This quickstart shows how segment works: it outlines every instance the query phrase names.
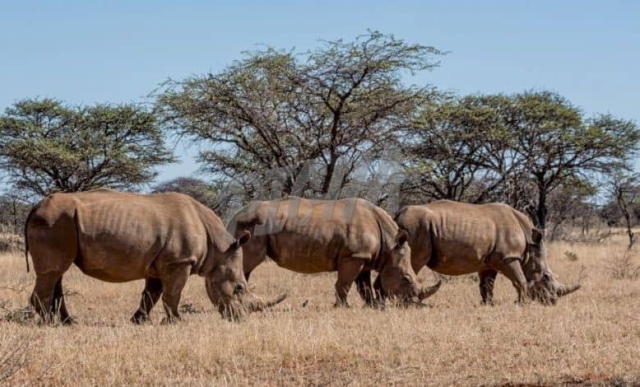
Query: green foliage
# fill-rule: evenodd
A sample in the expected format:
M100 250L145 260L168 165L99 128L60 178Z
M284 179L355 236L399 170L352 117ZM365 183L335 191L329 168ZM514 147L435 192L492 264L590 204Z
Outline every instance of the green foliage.
M157 174L152 168L158 165L175 161L171 151L165 147L163 133L152 113L133 105L98 105L81 108L74 108L64 105L61 101L50 99L27 99L18 102L0 117L0 165L16 188L33 195L41 196L57 191L68 192L83 191L102 186L118 189L131 189L152 181Z
M304 53L280 51L272 48L246 54L244 58L218 73L192 77L179 82L169 81L157 98L157 106L163 120L174 133L185 135L198 142L205 141L213 147L200 153L200 160L210 172L235 178L248 175L265 176L266 171L278 170L283 177L283 191L290 194L301 173L310 170L315 179L306 180L303 189L325 196L331 188L340 189L347 184L351 175L365 154L371 159L378 158L382 151L395 143L397 130L408 125L417 107L430 98L432 92L429 88L407 87L401 83L402 72L416 72L431 69L438 64L431 58L442 53L432 47L407 44L391 36L372 32L349 43L341 40L325 42L316 50Z
M491 96L473 95L464 97L446 96L436 102L424 106L419 117L414 126L407 130L407 135L403 145L403 162L408 179L404 187L405 193L437 199L450 199L471 202L484 202L498 189L503 185L510 171L518 165L517 160L509 159L505 153L511 148L513 140L506 129L500 107L509 102L505 96Z

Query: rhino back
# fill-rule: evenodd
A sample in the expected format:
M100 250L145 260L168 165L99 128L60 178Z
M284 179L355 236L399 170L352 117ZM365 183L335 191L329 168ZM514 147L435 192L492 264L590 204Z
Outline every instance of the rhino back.
M263 224L255 229L256 235L266 235L271 257L281 266L301 273L311 273L336 270L339 258L350 256L356 256L367 259L375 258L380 247L379 229L370 203L360 199L322 200L314 200L295 198L263 202L256 210L259 214L247 218L260 218Z

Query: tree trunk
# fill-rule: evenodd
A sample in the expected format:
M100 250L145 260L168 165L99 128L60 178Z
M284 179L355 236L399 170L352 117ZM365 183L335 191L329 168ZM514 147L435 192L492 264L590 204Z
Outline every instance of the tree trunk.
M536 226L543 231L546 229L547 213L547 204L546 206L547 193L544 187L539 186L538 189L539 190L538 195L538 202L536 214L537 219L536 220Z
M330 161L327 165L326 173L324 179L321 191L321 193L323 196L328 194L335 170L335 167L337 162L337 158L333 155L331 155L331 157Z

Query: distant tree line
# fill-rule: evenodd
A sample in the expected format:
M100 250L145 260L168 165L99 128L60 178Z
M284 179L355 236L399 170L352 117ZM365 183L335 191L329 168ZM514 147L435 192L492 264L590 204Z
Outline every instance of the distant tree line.
M0 168L8 192L0 200L0 222L7 227L19 227L29 204L52 192L73 192L105 187L127 190L174 191L187 193L224 216L253 199L275 198L289 195L330 198L361 196L392 211L403 205L447 199L479 203L496 201L508 203L524 211L551 237L561 235L562 225L571 224L587 231L595 219L612 226L637 225L640 209L636 196L639 186L630 168L640 140L640 128L632 121L605 114L588 116L560 94L544 90L530 90L515 94L459 95L443 92L430 85L407 85L408 76L428 72L439 66L438 58L445 54L434 47L409 44L390 35L370 32L351 41L329 41L308 52L271 48L250 52L221 71L166 81L152 94L153 104L103 104L75 107L54 99L28 99L16 102L0 118ZM157 166L176 161L169 143L175 138L196 144L203 178L184 177L154 185Z

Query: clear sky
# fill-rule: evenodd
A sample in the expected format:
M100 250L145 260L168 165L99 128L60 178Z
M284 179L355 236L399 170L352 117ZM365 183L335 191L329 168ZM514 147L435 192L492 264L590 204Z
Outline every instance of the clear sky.
M521 1L430 1L426 0L362 1L333 0L313 1L171 1L165 0L131 1L20 1L0 0L0 109L4 109L15 101L27 97L55 97L73 104L91 104L97 102L140 102L166 78L181 79L189 75L216 72L240 57L242 51L258 48L265 44L280 48L312 49L320 39L350 39L371 29L392 34L406 42L429 45L451 53L441 58L441 66L418 80L448 90L464 93L519 92L530 89L547 89L559 92L588 114L609 112L621 118L640 120L640 2L607 0ZM159 181L192 173L199 167L193 160L196 150L177 144L176 150L183 163L161 168Z

